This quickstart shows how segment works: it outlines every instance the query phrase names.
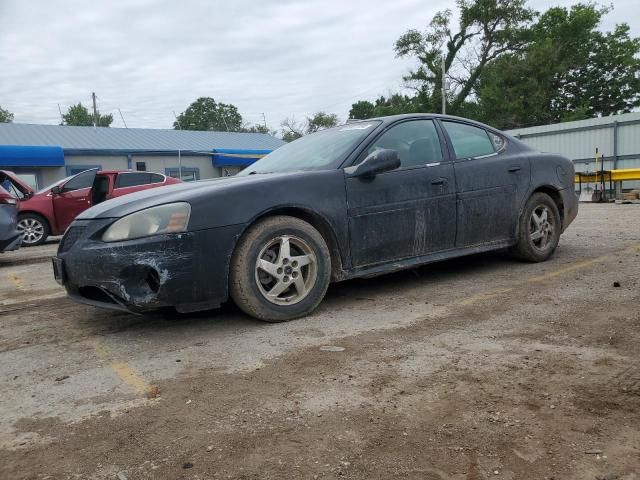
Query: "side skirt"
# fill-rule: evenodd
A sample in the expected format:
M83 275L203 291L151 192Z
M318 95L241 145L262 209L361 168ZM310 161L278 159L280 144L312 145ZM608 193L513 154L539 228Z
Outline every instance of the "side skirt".
M510 247L516 243L512 240L501 240L480 245L458 249L454 249L446 250L427 255L381 264L357 268L349 272L344 279L359 278L368 278L428 264L450 259Z

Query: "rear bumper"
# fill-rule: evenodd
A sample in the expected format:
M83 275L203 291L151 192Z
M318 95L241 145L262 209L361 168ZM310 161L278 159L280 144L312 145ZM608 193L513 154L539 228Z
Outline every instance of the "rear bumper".
M93 221L75 221L72 227L85 228L70 247L63 238L57 258L63 261L64 285L69 296L75 301L100 307L139 313L167 307L174 307L180 311L194 311L215 308L228 299L228 263L241 226L234 226L177 234L155 236L123 242L106 243L95 239L113 220L97 220Z
M564 212L562 229L563 233L566 229L573 221L576 217L578 213L579 204L578 197L575 192L573 186L571 188L567 188L559 191L562 199L564 208Z

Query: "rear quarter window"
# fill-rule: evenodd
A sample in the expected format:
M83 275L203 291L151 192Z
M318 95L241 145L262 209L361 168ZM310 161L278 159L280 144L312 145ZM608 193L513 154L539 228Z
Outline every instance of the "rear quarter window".
M495 153L496 149L486 130L482 128L462 123L450 122L443 122L443 123L453 146L455 153L456 159L461 159L484 156Z
M115 188L121 188L137 186L152 183L151 178L151 174L144 172L133 172L131 173L122 173L118 174L115 184Z
M151 179L150 183L160 183L164 182L165 178L163 175L155 173L152 173L151 175Z

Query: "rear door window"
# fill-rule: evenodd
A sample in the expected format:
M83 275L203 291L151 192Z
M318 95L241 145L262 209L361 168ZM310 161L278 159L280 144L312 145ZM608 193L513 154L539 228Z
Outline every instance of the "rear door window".
M134 172L130 173L122 173L118 174L115 184L115 188L122 188L143 185L151 183L151 174L144 172Z
M464 159L489 155L495 153L496 150L486 130L482 128L466 124L453 122L444 121L443 124L449 136L455 152L456 159Z

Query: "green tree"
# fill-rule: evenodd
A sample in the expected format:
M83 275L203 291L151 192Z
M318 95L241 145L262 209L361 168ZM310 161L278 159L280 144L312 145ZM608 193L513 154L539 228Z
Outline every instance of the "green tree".
M420 111L439 111L442 95L442 54L445 58L445 69L450 85L448 91L448 113L457 113L465 103L472 99L477 84L486 66L491 62L505 53L517 51L527 43L527 27L535 16L535 12L526 6L526 0L457 0L459 24L456 32L452 26L453 12L449 10L439 12L434 16L425 32L413 29L408 31L397 40L395 48L398 57L412 57L418 60L418 67L405 77L407 85L416 89Z
M272 133L268 126L259 124L245 126L242 128L242 132L249 133L259 133L270 134Z
M90 126L94 125L94 120L96 120L96 125L102 127L109 127L113 121L113 114L101 115L99 111L97 113L97 119L94 119L93 113L89 113L88 109L80 103L69 107L67 113L63 114L63 120L62 125L79 126Z
M0 105L0 123L9 123L13 122L14 114L9 111L5 109L3 109Z
M303 136L305 128L304 125L296 121L292 116L291 118L286 118L281 122L282 132L282 139L286 142L290 142L295 140Z
M374 117L375 113L375 105L368 101L362 100L353 104L349 112L349 119L366 119Z
M242 117L238 111L237 107L231 104L218 103L212 97L200 97L188 106L186 110L179 115L173 125L173 129L209 131L224 131L239 132L243 130L243 122Z
M419 94L412 96L395 93L391 94L387 97L381 96L375 100L375 104L368 101L359 101L353 104L349 114L349 118L356 119L364 119L392 115L421 112L420 101L421 95Z
M306 131L308 134L316 132L325 129L333 127L338 125L339 121L337 115L323 112L317 112L310 117L307 117L307 124Z
M640 40L629 36L629 28L626 24L618 25L612 32L602 33L599 28L602 17L610 10L590 4L578 4L569 8L555 7L546 11L532 27L530 41L522 51L501 56L488 65L479 83L478 96L482 119L499 127L506 128L583 119L601 115L629 112L640 105L640 61L637 57L640 50Z

